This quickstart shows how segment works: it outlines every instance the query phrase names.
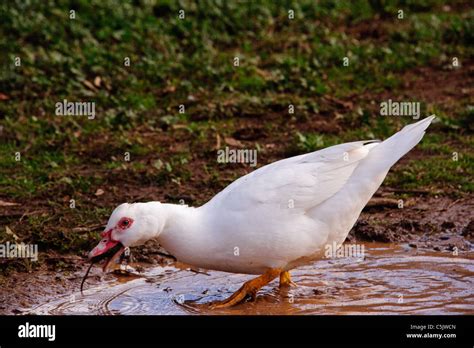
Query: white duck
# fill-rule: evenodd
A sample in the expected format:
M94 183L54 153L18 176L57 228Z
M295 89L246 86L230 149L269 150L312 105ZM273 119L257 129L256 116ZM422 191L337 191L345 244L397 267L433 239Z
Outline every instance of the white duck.
M248 296L254 298L258 289L280 276L280 286L292 284L289 270L322 257L326 245L342 244L366 204L381 184L390 168L420 141L434 117L430 116L416 123L407 126L383 142L377 141L361 141L342 144L314 152L278 161L260 168L236 180L204 205L198 208L157 202L122 204L114 210L102 235L103 239L89 254L90 259L97 259L113 254L106 265L121 254L125 247L139 245L151 239L157 239L160 244L181 262L200 268L237 273L256 274L260 276L247 282L228 299L214 303L212 307L227 307L238 303Z

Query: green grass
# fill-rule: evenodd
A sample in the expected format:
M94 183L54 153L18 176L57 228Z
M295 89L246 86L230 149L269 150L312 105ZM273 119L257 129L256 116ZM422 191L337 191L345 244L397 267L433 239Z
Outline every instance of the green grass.
M109 186L119 192L125 184L157 187L179 194L195 188L196 202L209 199L207 189L218 190L242 172L222 173L226 168L215 163L216 137L232 137L236 129L246 128L249 120L266 131L267 137L245 143L247 147L260 147L260 154L272 158L312 151L346 141L387 137L409 121L378 117L370 100L358 96L371 95L377 101L388 92L401 94L405 88L400 76L419 67L447 67L454 56L464 63L473 58L474 12L467 1L453 1L449 12L442 0L367 0L315 1L311 0L261 1L154 1L70 0L25 1L14 0L0 3L0 127L0 199L40 202L49 207L58 220L40 216L26 217L18 228L25 236L61 251L85 249L87 242L53 226L72 226L100 221L107 217L111 203L95 196L96 189ZM472 193L472 133L473 105L468 96L460 96L454 105L422 100L425 110L440 115L440 122L418 148L428 158L402 166L387 178L387 184L410 188L421 184ZM63 100L96 102L96 118L55 116L55 104ZM305 130L306 124L318 117L330 121L342 115L339 131L330 133ZM79 214L69 212L63 197L75 197L81 207ZM354 104L354 108L342 109L328 102L326 95ZM449 161L453 150L461 154L458 162ZM295 105L295 115L288 115L288 104ZM288 9L295 10L295 20L288 19ZM405 19L396 18L399 9L404 9ZM185 20L177 18L180 9L185 9ZM70 9L76 10L76 19L69 19ZM131 162L124 161L124 152L130 152ZM21 67L13 65L17 57L21 58ZM349 66L343 66L343 57L349 57ZM21 152L21 161L15 161L15 152ZM185 105L185 113L179 113L179 105ZM53 235L44 235L44 229L54 231ZM234 57L239 57L239 67L234 66ZM130 58L130 66L123 65L126 57ZM117 193L111 201L124 198ZM10 224L13 220L7 219L1 223Z
M407 165L400 169L390 173L387 178L384 184L402 189L411 189L430 188L434 194L449 190L459 196L474 193L474 185L471 179L474 172L474 155L467 153L459 153L459 159L453 160L453 152L436 156L427 159L410 161Z

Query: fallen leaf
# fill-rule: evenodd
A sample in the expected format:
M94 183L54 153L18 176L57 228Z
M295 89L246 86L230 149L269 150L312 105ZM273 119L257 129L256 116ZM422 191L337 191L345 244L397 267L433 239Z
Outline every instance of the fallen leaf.
M84 80L82 81L85 86L93 91L96 91L97 90L95 86L89 81L88 80Z
M241 147L245 146L239 141L231 137L225 137L225 143L230 146Z
M7 234L12 235L16 242L19 238L7 225L5 228Z
M8 202L1 200L0 201L0 206L16 206L20 205L18 203Z
M94 79L94 82L93 82L96 87L99 88L101 87L101 83L102 81L100 76L96 76Z
M188 126L181 124L174 124L176 125L172 125L172 129L186 129Z
M104 190L99 188L95 193L96 196L99 196L104 194Z
M219 150L221 146L221 138L217 132L216 135L216 141L215 150Z
M168 87L164 88L162 92L165 94L170 93L174 93L176 91L176 87L173 85L169 85L171 86L166 86Z

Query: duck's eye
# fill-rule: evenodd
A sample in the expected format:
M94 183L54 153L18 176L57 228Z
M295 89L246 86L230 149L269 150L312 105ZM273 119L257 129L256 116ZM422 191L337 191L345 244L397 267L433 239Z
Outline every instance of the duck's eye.
M129 227L131 225L132 221L131 219L127 218L122 218L119 222L119 227L123 229L125 229Z

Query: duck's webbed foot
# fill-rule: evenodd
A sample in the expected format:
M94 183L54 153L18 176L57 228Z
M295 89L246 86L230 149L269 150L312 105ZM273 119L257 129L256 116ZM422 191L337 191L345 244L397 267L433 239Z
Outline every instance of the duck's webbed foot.
M262 275L256 278L249 281L245 282L241 288L228 298L222 301L217 301L210 304L209 307L213 309L225 308L233 306L241 302L249 296L253 301L256 297L257 291L269 283L274 279L280 274L282 273L282 269L270 269Z
M280 273L280 281L279 286L280 288L285 287L292 286L296 287L298 285L291 280L291 276L289 272L290 271L284 271Z

